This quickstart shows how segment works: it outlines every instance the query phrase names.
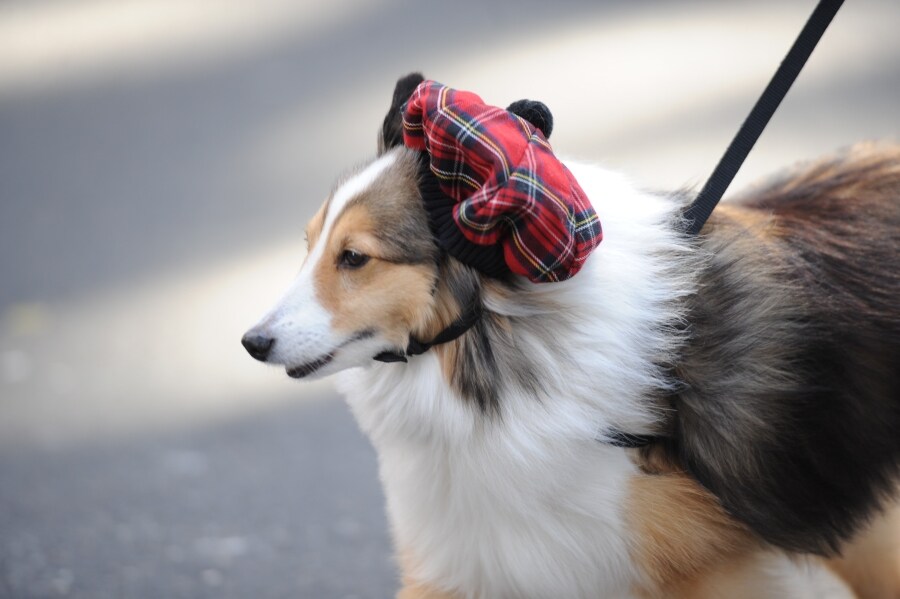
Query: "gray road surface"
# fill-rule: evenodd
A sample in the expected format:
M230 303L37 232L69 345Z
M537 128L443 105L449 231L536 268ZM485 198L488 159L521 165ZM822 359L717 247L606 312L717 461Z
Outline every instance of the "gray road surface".
M357 431L342 402L333 399L260 412L230 423L115 441L87 442L65 452L9 449L0 456L0 597L154 598L285 597L336 598L388 597L397 588L371 448Z

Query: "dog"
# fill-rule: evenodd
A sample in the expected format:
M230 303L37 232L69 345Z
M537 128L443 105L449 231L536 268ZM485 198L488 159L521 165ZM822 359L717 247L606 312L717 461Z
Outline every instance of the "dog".
M522 598L529 597L900 597L900 537L894 502L900 440L900 146L862 145L771 180L718 207L698 238L686 236L683 213L692 196L645 192L621 175L587 163L565 162L603 219L604 239L576 277L556 283L537 285L517 276L488 277L448 255L435 241L422 200L422 156L402 143L401 108L422 76L401 78L379 136L377 158L343 177L307 226L308 253L301 271L282 299L241 340L254 358L281 366L295 379L334 375L360 426L376 448L391 528L405 584L398 597ZM460 336L412 356L410 339L433 339L472 314Z

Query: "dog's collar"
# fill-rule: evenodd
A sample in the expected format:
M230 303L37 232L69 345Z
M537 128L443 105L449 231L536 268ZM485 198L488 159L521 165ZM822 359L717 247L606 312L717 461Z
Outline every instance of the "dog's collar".
M452 341L460 337L479 321L482 316L483 312L480 302L474 300L466 311L462 314L447 327L438 333L431 341L423 342L410 335L407 347L404 352L385 351L378 354L372 359L383 362L407 362L407 357L423 354L432 347Z

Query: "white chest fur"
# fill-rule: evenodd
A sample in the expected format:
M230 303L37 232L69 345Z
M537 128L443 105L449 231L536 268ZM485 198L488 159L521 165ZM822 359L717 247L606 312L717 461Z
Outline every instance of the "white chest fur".
M423 429L420 434L389 434L381 419L399 405L412 410L422 402L417 382L434 381L441 375L434 354L422 356L401 371L400 378L388 384L394 391L375 397L369 372L349 373L342 385L349 394L351 406L377 449L390 519L398 548L415 567L414 577L476 597L492 598L563 597L626 597L634 576L622 514L627 480L635 472L624 451L589 439L568 439L528 435L529 422L510 427L503 421L477 424L456 440ZM448 398L432 397L434 408ZM475 423L476 414L465 420Z

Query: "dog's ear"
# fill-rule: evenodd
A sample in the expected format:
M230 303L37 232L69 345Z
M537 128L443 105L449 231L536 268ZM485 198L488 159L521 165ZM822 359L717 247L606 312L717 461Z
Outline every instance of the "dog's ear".
M507 110L526 120L542 132L545 138L549 139L553 126L553 118L549 109L543 102L524 99L513 102L507 108Z
M390 107L384 119L383 124L378 136L378 155L382 154L389 149L402 144L403 138L401 108L408 100L417 87L424 79L423 75L419 73L412 73L399 79L396 83Z

